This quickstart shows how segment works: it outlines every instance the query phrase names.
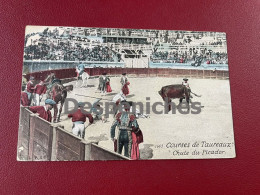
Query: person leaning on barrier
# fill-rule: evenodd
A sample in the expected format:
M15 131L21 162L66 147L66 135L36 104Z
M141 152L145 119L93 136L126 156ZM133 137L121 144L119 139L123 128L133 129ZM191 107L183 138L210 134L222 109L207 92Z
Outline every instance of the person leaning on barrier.
M73 125L72 128L72 133L77 136L78 136L83 139L84 139L85 135L85 127L84 123L86 122L86 118L90 119L89 120L89 124L91 124L93 123L93 119L92 115L88 113L84 114L81 110L82 107L84 107L84 103L80 102L78 104L78 109L75 113L71 114L68 115L69 118L72 118Z
M30 111L32 111L34 113L38 113L40 117L50 122L52 121L52 116L50 111L56 103L56 102L50 99L46 99L45 102L45 106L33 106L29 107Z

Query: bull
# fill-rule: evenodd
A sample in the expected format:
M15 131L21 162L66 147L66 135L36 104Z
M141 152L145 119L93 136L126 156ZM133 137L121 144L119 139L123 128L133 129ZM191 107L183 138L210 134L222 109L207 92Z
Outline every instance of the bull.
M183 99L186 99L187 104L189 105L191 95L190 96L191 91L190 89L180 84L175 84L177 85L170 85L162 87L160 91L158 91L159 95L162 97L163 101L167 103L170 104L171 100L171 99L175 99L179 98L179 102L182 103ZM171 106L169 105L169 111L171 110ZM188 105L188 110L189 108L189 106Z

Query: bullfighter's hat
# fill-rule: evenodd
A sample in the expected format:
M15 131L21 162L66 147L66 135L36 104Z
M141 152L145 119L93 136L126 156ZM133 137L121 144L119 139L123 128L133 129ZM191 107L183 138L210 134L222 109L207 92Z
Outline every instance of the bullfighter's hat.
M103 75L107 75L107 73L105 72L103 73L101 74Z
M126 75L126 73L122 73L122 75Z
M186 78L182 79L185 81L188 81L188 79Z

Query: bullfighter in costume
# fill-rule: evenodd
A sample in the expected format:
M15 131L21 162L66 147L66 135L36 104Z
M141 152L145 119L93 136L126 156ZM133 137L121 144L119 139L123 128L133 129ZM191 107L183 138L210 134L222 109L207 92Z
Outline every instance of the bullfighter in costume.
M121 90L120 93L117 94L113 97L112 102L115 103L113 110L114 116L115 117L118 111L118 109L120 102L125 101L126 101L126 97Z
M27 93L23 91L21 93L21 105L24 106L30 106L30 102L29 102Z
M122 91L125 96L126 96L130 93L128 85L130 85L130 82L128 82L124 84L122 88Z
M47 89L45 85L44 86L44 81L40 81L40 83L36 85L34 92L35 94L34 100L34 104L37 106L39 106L42 98L42 95L45 94Z
M188 88L189 88L189 86L188 79L186 78L184 78L182 84L184 86Z
M99 82L97 90L100 91L101 91L102 84L103 80L103 75L100 75L99 78Z
M111 78L107 77L106 86L106 92L108 93L112 92L112 89L110 85L110 79Z
M85 127L84 123L86 122L86 118L90 119L89 120L89 124L92 124L93 122L93 118L91 114L87 113L83 113L81 110L82 107L84 107L84 104L81 102L79 102L78 105L78 109L75 113L71 114L68 115L69 118L72 118L73 125L72 128L72 133L77 136L78 136L83 139L84 139L85 135Z
M184 86L188 89L189 93L191 91L188 81L188 79L186 78L184 78L182 84ZM191 94L190 97L191 98L192 98ZM185 98L185 93L184 96Z
M29 105L30 105L34 91L35 90L34 83L34 77L31 76L29 81L26 86L25 92L27 93L28 97Z
M46 99L45 102L45 106L33 106L28 109L34 113L38 113L40 117L48 121L49 122L53 121L52 120L52 116L50 111L56 103L56 102L50 99Z
M124 107L125 111L121 112L116 115L116 119L111 127L111 132L110 130L112 142L113 141L116 142L116 150L120 155L122 152L123 147L124 149L124 156L131 158L132 144L132 131L135 131L139 129L139 126L136 119L134 115L130 114L129 109L129 105L125 105ZM115 130L117 126L118 128L118 135L116 139L115 137Z
M101 86L101 93L106 94L107 90L107 82L111 81L110 80L106 75L107 75L107 73L103 73L102 76L101 83L100 88Z
M26 74L24 72L23 74L22 77L23 75L22 80L22 85L26 85L27 83Z
M120 82L122 86L122 87L128 82L128 78L126 77L126 73L123 73L121 78Z

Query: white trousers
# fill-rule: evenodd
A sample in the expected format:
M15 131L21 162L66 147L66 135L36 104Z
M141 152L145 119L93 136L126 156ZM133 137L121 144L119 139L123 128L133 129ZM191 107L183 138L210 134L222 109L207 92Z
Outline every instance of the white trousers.
M40 102L41 96L39 94L35 94L34 100L34 104L37 106L40 106Z
M79 137L84 139L85 135L85 125L83 124L78 124L74 123L73 125L72 132L74 135L79 136Z

